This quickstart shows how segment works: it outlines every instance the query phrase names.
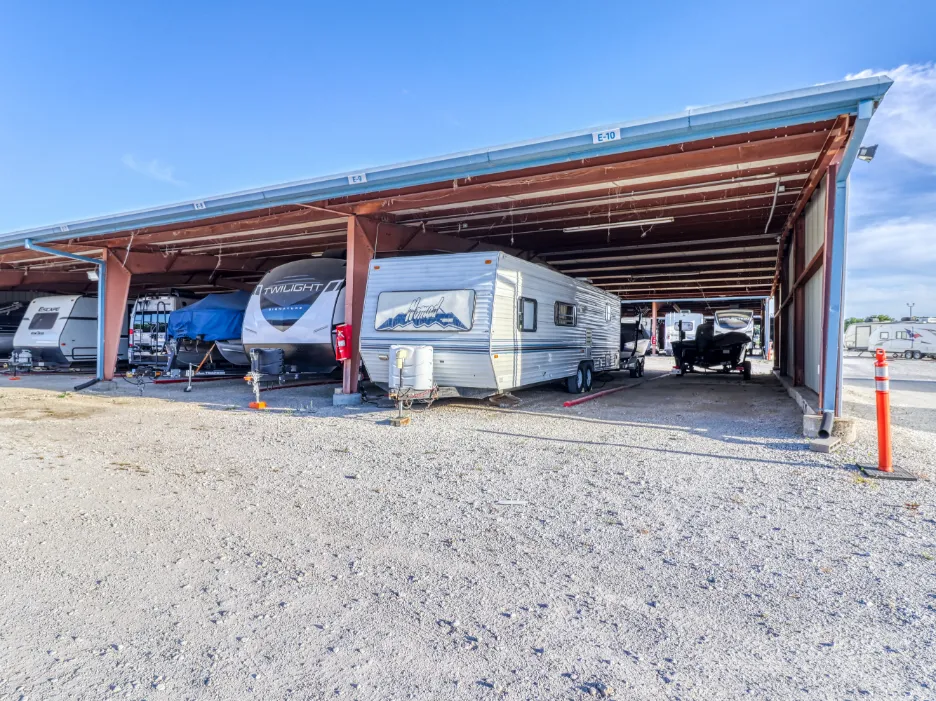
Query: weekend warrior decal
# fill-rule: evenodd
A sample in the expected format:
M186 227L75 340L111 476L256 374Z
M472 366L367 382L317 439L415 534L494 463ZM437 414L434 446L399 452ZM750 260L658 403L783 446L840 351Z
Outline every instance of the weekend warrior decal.
M379 295L375 320L375 329L379 331L402 330L439 330L466 331L471 328L474 305L474 290L454 290L448 291L403 292L384 292Z

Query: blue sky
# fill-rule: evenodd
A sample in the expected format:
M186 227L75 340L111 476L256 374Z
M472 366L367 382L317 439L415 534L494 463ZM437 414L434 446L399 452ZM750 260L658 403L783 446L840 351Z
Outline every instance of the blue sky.
M93 3L42 2L0 5L0 230L9 231L319 175L469 149L833 81L867 70L901 74L869 136L883 145L873 164L856 163L853 179L848 314L901 313L907 300L936 316L936 286L930 273L936 260L936 40L936 3L846 3L730 3L596 4L512 2L436 3L110 3Z

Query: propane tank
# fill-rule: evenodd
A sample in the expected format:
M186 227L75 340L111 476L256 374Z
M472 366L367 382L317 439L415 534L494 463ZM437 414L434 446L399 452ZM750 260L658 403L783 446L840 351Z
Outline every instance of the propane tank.
M432 390L433 386L433 346L392 345L389 351L389 387L398 392L415 391L420 392Z

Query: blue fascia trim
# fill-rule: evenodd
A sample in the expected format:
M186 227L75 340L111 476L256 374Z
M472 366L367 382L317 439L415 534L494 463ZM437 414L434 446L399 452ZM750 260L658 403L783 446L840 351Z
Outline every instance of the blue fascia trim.
M857 114L861 102L881 100L893 81L884 76L835 83L718 106L693 109L676 115L595 128L549 138L380 168L368 169L177 204L36 229L0 234L0 249L20 246L26 237L41 241L51 241L83 236L102 235L151 226L177 224L272 207L428 184L436 182L530 168L734 134L795 125L831 119L841 114ZM593 144L592 133L619 128L620 139L605 144ZM366 172L366 183L350 185L349 177Z

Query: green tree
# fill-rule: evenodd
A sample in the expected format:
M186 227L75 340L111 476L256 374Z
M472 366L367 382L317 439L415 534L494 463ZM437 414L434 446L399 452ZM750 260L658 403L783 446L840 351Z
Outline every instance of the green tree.
M887 322L895 321L896 320L892 317L888 315L884 314L877 314L871 316L878 318L880 321Z
M864 321L864 319L855 317L848 317L845 322L845 327L847 328L852 325L856 323L860 323Z

